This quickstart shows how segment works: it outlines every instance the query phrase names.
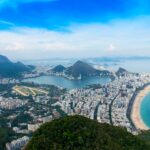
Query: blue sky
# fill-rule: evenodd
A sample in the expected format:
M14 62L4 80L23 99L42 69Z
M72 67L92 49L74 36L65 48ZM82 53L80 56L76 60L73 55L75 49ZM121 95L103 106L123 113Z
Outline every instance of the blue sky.
M150 3L148 0L20 0L6 0L1 0L0 4L1 6L0 16L2 21L3 20L14 24L17 26L25 26L33 28L33 27L40 28L54 29L57 30L74 23L107 23L114 19L123 19L132 18L141 15L148 15L150 10L148 6ZM9 28L10 26L5 24L2 28Z
M146 55L150 55L150 31L149 27L150 21L150 0L0 0L0 53L16 58L34 59L38 58L65 57L80 57L117 56Z

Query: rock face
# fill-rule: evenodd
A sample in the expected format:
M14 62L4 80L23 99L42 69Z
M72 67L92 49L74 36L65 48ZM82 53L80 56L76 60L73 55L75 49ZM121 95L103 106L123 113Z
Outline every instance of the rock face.
M14 63L10 61L7 57L0 55L0 77L17 77L21 75L21 73L25 72L30 71L30 67L26 66L22 63L20 62Z
M119 68L117 72L116 73L117 76L124 76L128 74L129 73L126 69L122 68Z
M101 124L95 121L86 118L81 116L70 116L68 117L62 118L45 124L38 129L34 134L31 140L27 145L25 149L26 150L149 150L150 146L136 136L133 135L127 132L124 128L111 126L107 124Z

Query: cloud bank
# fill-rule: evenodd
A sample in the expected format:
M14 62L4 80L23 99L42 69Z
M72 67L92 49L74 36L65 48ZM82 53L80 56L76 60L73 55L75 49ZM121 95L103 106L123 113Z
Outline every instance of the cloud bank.
M128 55L150 55L150 29L148 25L150 20L149 18L142 17L135 20L121 21L114 21L109 24L78 24L70 26L65 29L70 32L59 32L45 29L31 28L13 28L10 30L0 30L0 53L16 58L34 59L39 58L64 57L92 57L105 56Z

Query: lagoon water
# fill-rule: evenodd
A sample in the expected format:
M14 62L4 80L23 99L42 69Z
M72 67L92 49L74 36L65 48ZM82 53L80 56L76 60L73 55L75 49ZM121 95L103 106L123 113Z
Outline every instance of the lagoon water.
M82 88L83 88L89 85L94 84L101 84L103 85L111 81L111 79L110 78L94 77L89 77L85 79L81 80L69 80L65 78L57 76L40 76L42 77L31 78L23 80L25 82L33 82L39 84L46 84L58 86L69 89Z
M140 111L141 117L146 125L149 127L150 127L150 92L149 94L145 96L141 104Z

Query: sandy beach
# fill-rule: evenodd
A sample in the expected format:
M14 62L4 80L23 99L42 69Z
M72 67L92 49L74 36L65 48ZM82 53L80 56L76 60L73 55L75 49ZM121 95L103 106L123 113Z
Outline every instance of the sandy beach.
M136 97L136 99L134 101L132 109L131 117L134 124L137 129L143 130L147 130L150 129L146 126L141 118L140 111L140 107L141 103L146 95L150 92L150 85L144 88L144 89L140 91Z

